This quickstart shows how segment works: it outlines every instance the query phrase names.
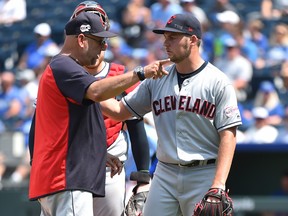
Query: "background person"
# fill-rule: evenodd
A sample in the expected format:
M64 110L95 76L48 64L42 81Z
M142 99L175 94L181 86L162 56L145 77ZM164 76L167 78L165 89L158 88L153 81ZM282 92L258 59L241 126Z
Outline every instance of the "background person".
M267 123L271 125L278 126L282 125L282 120L285 115L285 109L279 97L279 95L274 85L271 81L265 81L261 82L257 91L256 94L254 101L254 107L265 107L268 112Z
M116 121L104 115L104 119L107 135L107 151L112 155L118 157L123 164L127 160L128 142L127 132L129 133L129 139L131 140L131 144L133 155L139 175L138 182L142 184L149 184L150 180L149 169L150 162L149 147L144 126L143 119L131 119L124 122ZM107 216L121 215L124 213L125 201L125 189L126 183L125 168L121 173L121 174L112 178L110 174L111 172L109 168L106 171L105 196L104 198L93 198L94 214L96 216L104 215ZM124 73L124 66L106 62L104 60L104 51L102 51L100 55L99 62L97 62L95 66L89 66L85 67L89 73L102 79L107 77L114 76ZM129 88L116 98L118 99L130 92L133 88ZM137 180L134 177L133 180ZM122 129L127 128L127 130Z
M39 68L44 69L40 66L44 63L47 51L51 46L55 47L59 46L52 40L51 36L52 30L49 24L47 23L40 23L35 26L33 30L35 39L34 41L27 45L20 57L17 67L18 70L31 69L35 70L36 72L37 68Z
M137 166L138 171L137 176L138 178L132 180L139 180L138 184L149 184L150 180L149 169L150 162L149 151L149 147L144 126L143 119L132 119L125 122L115 121L104 115L104 120L106 129L107 149L108 153L117 157L124 164L127 159L128 143L127 131L123 129L125 126L128 130L129 136L131 141L133 156ZM104 198L99 198L95 197L93 200L93 207L94 215L101 216L99 215L107 216L124 215L125 199L125 189L126 183L125 168L119 175L111 177L111 169L107 166L106 171L105 194ZM116 76L125 73L127 70L125 66L105 61L105 51L108 46L106 41L104 47L99 56L99 57L94 65L85 66L85 69L91 74L98 78L103 79L107 77ZM84 1L77 6L72 16L75 17L81 13L94 13L101 17L106 26L110 26L108 17L105 11L97 2L91 1ZM126 90L116 97L118 101L125 95L135 88L138 83L137 84Z
M265 144L269 144L274 143L278 135L278 130L273 125L269 124L269 119L268 121L269 114L266 108L262 107L254 107L252 110L253 121L253 125L248 128L244 133L244 139L241 141L244 143Z
M214 64L221 70L226 74L233 84L234 87L236 91L237 99L240 101L245 101L247 98L247 93L249 88L249 84L252 78L253 72L253 70L251 62L241 54L241 49L239 45L235 39L231 38L227 38L224 42L225 52L225 54L214 61Z
M14 23L25 20L27 15L26 4L26 0L0 0L0 25L4 25L9 26L13 24Z

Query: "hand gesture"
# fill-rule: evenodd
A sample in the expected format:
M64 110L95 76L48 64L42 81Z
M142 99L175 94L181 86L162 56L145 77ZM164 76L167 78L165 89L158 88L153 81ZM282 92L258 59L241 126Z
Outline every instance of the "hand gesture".
M107 152L107 157L106 166L111 168L111 178L118 173L118 176L122 171L123 167L123 163L119 160L119 158L108 153Z
M170 59L164 59L166 60L162 60L156 61L144 67L144 73L146 78L151 78L156 79L160 78L165 75L168 75L168 71L165 70L164 66L169 63L171 63Z

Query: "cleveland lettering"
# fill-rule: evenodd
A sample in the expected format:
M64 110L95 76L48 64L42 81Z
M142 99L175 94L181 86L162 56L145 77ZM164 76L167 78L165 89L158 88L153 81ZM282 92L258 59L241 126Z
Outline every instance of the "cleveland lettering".
M206 100L202 100L199 98L193 101L192 97L183 95L181 96L180 96L178 100L177 100L175 96L167 96L162 99L156 100L152 102L154 112L156 116L160 115L161 113L170 111L178 109L178 110L182 110L188 112L192 112L203 116L210 119L213 119L215 115L216 109L216 105Z

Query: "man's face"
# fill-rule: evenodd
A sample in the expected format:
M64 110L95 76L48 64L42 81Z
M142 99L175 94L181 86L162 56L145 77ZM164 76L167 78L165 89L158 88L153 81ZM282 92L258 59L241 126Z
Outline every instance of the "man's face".
M86 40L87 40L88 44L87 56L89 59L89 63L86 65L95 65L100 57L103 48L103 44L104 38L97 37L92 35L84 35Z
M178 63L189 57L189 56L191 52L190 42L190 38L191 36L179 33L167 32L165 32L164 35L165 40L164 41L164 46L166 50L168 56L172 62Z

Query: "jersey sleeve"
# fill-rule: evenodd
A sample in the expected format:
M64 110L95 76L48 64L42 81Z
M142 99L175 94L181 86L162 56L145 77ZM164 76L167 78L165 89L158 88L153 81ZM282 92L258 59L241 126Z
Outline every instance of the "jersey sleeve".
M150 89L148 87L150 80L145 80L139 84L134 90L123 98L122 101L124 105L129 111L133 115L138 118L142 118L145 114L151 111L151 92L147 89Z
M91 75L81 66L77 64L73 60L68 57L64 58L59 58L55 61L51 63L51 67L53 72L54 77L58 87L64 96L80 104L89 104L93 102L91 101L85 100L85 95L88 87L94 82L98 79ZM61 68L61 70L58 69Z
M234 88L230 83L223 88L217 96L216 99L217 108L214 123L218 131L221 131L228 128L241 125L242 123L240 113L237 102L236 94Z

